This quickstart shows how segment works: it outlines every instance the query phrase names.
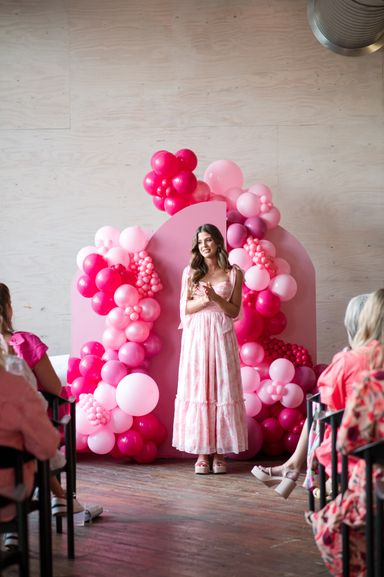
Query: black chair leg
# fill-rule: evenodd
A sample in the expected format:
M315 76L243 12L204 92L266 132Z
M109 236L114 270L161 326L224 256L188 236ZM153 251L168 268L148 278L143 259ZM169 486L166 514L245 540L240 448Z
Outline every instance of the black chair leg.
M40 573L41 577L53 577L52 549L51 505L50 494L50 479L49 462L45 461L43 462L39 461L38 466L39 505L39 523L40 545Z

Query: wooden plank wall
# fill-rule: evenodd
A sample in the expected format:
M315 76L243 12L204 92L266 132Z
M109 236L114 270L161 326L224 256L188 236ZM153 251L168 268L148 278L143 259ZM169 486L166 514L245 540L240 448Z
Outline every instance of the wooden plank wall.
M282 212L282 225L295 235L309 251L317 270L318 296L318 360L324 362L346 342L342 322L346 301L357 293L370 291L383 284L383 170L384 148L383 111L383 51L363 58L346 58L328 51L317 42L308 26L305 0L128 0L0 0L0 116L1 178L0 278L12 288L17 327L38 333L48 342L52 355L69 351L69 289L78 249L92 243L95 231L106 223L121 228L135 224L154 229L167 218L153 207L141 184L155 149L193 148L201 159L197 174L202 177L205 167L216 159L231 158L242 167L247 185L260 180L272 187L275 202Z

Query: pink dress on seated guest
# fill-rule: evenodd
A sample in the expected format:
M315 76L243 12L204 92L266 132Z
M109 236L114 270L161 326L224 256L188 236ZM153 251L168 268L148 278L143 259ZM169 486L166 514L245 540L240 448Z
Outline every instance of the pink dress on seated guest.
M47 345L41 341L39 337L29 332L18 331L13 333L8 343L13 349L17 356L25 360L29 367L33 369L35 366L43 357L47 353L48 349Z
M180 309L183 332L182 339L179 369L178 388L176 397L172 445L182 451L195 454L230 453L238 453L247 449L248 438L244 399L241 380L239 352L232 319L214 302L209 303L204 309L192 314L185 314L188 291L189 266L183 272ZM215 284L214 289L221 297L229 301L232 295L236 280L236 267L229 272L227 280ZM201 282L193 291L193 297L200 298L204 293Z
M54 456L59 442L59 434L48 418L46 411L46 405L40 394L32 388L30 384L22 377L7 372L0 366L0 444L22 450L26 450L42 460L48 459ZM29 492L32 492L35 469L35 461L24 464L24 481ZM0 470L0 487L4 489L12 489L14 485L13 471L9 469ZM11 506L0 509L0 520L5 521L13 518L16 510Z

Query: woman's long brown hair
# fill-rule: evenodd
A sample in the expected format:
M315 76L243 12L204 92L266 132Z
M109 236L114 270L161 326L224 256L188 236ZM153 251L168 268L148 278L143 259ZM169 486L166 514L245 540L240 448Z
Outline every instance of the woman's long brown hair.
M199 250L198 243L198 237L201 232L205 232L211 236L217 246L217 262L219 267L224 270L230 270L233 266L229 263L228 254L225 247L224 239L219 229L215 225L209 224L203 224L196 231L191 252L192 256L190 263L190 266L193 272L191 280L193 285L197 285L202 278L207 274L208 269L204 259Z
M11 318L10 311L11 299L10 292L8 288L4 283L0 283L0 333L3 335L13 333L12 319Z

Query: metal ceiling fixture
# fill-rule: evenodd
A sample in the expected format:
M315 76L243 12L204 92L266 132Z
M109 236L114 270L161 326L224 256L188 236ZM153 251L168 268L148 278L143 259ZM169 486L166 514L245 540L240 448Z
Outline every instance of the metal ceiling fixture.
M372 53L380 49L384 44L384 0L307 0L308 18L310 25L315 36L322 45L337 53L347 56L358 56Z

